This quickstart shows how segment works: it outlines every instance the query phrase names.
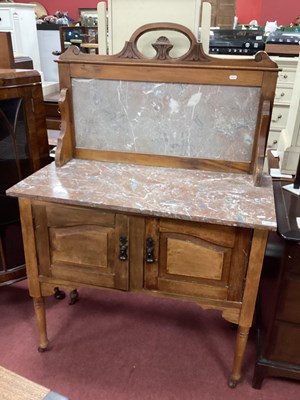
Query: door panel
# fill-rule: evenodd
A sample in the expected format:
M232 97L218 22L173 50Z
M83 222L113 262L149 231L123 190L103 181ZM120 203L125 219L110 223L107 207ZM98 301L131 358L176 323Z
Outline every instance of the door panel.
M37 249L40 275L45 277L102 286L128 290L129 261L127 257L119 259L120 237L128 237L128 220L126 216L89 209L82 207L71 207L37 202L33 207L33 212L35 223Z
M221 280L223 268L226 258L230 263L230 250L223 247L215 245L200 239L195 238L185 235L176 235L166 238L162 234L161 239L166 241L166 255L167 259L165 264L167 274L179 275L188 277L210 279Z
M145 288L152 290L158 290L163 292L223 300L227 300L240 302L242 298L243 286L243 279L246 272L248 256L248 249L250 234L249 230L232 227L209 224L181 221L149 219L146 224L146 240L152 237L154 245L153 251L154 255L153 262L148 262L145 257Z
M108 254L110 254L114 251L114 247L109 245L114 241L114 232L112 228L106 228L104 227L83 225L78 227L49 228L49 236L51 247L51 264L76 264L84 267L109 268L108 261Z

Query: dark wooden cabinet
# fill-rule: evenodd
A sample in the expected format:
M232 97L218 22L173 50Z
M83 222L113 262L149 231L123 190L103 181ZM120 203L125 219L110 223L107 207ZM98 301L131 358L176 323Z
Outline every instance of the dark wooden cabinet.
M18 205L17 201L5 195L6 189L42 167L49 162L47 135L41 83L39 74L35 71L0 69L0 285L25 276L25 264Z
M271 376L300 379L300 249L300 232L296 224L296 216L300 216L300 201L296 195L281 189L281 182L274 182L274 186L279 233L271 233L269 237L263 269L257 306L258 322L258 357L255 368L253 383L253 387L260 388L265 377Z

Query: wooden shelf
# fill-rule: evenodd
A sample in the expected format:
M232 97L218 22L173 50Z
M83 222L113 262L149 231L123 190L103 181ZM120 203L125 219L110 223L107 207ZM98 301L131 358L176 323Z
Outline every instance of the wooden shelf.
M300 46L298 45L294 45L274 44L266 44L265 50L268 54L275 55L298 55L300 51Z

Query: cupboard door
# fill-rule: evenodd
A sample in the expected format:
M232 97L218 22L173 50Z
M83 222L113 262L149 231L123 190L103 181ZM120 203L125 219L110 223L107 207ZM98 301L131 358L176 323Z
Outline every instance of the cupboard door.
M128 290L128 220L126 216L82 207L75 207L46 203L33 205L36 236L36 242L40 277L46 281L53 280L61 280L69 282L79 282L91 285L123 289Z
M240 302L242 298L243 280L246 272L248 247L251 232L240 228L198 223L192 223L181 221L164 220L160 221L153 219L147 222L146 234L145 279L145 288L170 293L214 299ZM149 243L150 237L152 241L152 249L153 257L150 256Z

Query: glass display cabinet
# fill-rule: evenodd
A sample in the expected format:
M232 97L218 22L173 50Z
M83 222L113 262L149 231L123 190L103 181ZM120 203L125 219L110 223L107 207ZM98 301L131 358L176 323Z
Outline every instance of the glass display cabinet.
M16 199L6 196L5 192L7 188L28 176L49 162L47 136L41 84L39 74L32 70L20 70L0 69L0 285L25 276L25 264L20 221L18 203Z

